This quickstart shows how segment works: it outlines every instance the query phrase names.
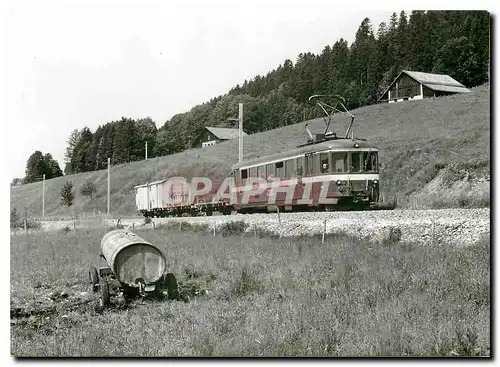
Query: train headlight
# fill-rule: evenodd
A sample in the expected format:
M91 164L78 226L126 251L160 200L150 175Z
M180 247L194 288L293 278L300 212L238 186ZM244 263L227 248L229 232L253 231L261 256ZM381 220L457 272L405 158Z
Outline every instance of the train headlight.
M359 148L359 143L356 142L354 145L355 148Z
M342 184L342 182L340 179L336 181L336 184L339 186L343 185Z
M379 179L374 179L373 182L374 185L377 185L379 181L377 180Z

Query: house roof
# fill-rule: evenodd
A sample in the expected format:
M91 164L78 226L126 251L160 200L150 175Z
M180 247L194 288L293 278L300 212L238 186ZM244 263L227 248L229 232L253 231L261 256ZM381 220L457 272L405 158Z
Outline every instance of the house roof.
M205 128L218 138L221 139L231 139L238 138L238 134L239 129L231 128L210 127ZM243 136L247 135L243 130Z
M394 80L384 92L380 97L379 100L385 95L390 88L400 77L403 73L409 76L420 83L429 88L435 91L439 91L459 93L466 93L471 91L465 87L465 86L454 79L448 75L442 74L436 74L413 71L403 70Z

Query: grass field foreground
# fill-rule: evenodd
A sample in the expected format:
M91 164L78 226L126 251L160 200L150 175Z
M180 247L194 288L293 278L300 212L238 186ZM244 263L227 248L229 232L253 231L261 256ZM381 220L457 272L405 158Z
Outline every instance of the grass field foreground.
M193 286L205 291L185 302L175 301L134 303L125 310L99 311L90 303L77 310L66 311L61 303L58 311L48 316L33 316L11 325L11 353L16 356L417 356L488 355L490 347L490 266L489 237L473 246L458 248L450 246L431 247L386 243L376 247L345 236L331 236L325 242L312 238L282 239L258 238L236 235L214 237L203 233L176 231L172 228L142 231L138 234L162 249L166 253L168 270L174 272L180 284ZM90 264L105 265L98 261L100 241L107 229L82 230L63 234L56 232L11 236L11 305L34 305L43 292L87 291L87 270Z

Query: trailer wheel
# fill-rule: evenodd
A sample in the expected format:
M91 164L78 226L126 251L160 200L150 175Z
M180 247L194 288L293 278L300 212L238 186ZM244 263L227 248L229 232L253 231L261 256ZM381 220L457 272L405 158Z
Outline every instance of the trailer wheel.
M99 283L99 276L96 267L91 265L89 271L89 279L91 291L92 292L94 293L97 292L97 286Z
M105 278L101 278L100 283L100 306L103 307L108 307L110 303L109 285L108 284L107 280Z

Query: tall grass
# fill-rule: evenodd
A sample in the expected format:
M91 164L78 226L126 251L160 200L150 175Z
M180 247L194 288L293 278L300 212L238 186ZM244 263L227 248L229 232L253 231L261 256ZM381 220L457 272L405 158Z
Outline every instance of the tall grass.
M173 301L137 303L127 310L99 313L90 307L85 311L67 312L64 319L61 314L34 320L26 325L12 326L11 352L17 356L416 356L488 355L490 347L490 264L489 237L472 246L458 248L450 246L430 247L404 245L389 241L377 247L345 236L327 238L324 244L314 238L283 239L257 238L240 235L214 236L200 232L180 231L170 228L161 228L154 231L141 231L140 236L161 248L167 255L167 270L174 272L180 284L190 284L206 291L184 302ZM43 234L13 237L11 248L11 302L23 303L37 297L37 284L84 289L89 263L96 262L100 239L105 229L63 235Z

